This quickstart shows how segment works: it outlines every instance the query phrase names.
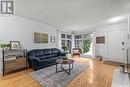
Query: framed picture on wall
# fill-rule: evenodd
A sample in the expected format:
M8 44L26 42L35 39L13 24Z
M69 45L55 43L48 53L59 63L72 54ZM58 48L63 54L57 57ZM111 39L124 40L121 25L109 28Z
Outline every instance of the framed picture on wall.
M10 46L11 49L16 49L20 48L21 44L20 46L20 41L10 41L11 48Z
M98 36L100 37L96 37L96 44L105 44L105 36Z
M34 43L48 43L48 34L36 32L34 32Z
M51 36L50 38L50 42L53 43L55 43L55 36Z

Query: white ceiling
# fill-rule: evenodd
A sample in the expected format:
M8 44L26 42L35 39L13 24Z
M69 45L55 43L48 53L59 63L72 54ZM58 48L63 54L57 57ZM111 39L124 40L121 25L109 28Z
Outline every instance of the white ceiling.
M97 26L105 24L107 24L107 22L110 18L117 17L122 15L127 14L130 7L130 0L15 0L15 13L17 16L21 16L27 18L37 21L38 21L54 26L60 29L74 31L79 30L86 29L90 27Z

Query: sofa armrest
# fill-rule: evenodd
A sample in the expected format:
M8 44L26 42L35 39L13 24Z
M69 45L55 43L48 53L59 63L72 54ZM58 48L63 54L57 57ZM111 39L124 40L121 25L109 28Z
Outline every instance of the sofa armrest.
M35 60L39 62L40 62L39 58L33 57L35 56L31 56L28 58L32 61Z
M29 66L33 68L38 65L40 61L38 60L40 59L33 56L29 56L28 58L29 64Z

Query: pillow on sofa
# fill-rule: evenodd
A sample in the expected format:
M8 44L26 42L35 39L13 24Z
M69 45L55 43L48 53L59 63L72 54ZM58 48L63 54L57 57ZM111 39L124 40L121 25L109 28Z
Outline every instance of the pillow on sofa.
M51 49L44 49L43 51L45 55L51 55L52 53Z
M60 50L55 48L53 48L52 51L53 54L60 54Z
M33 56L37 57L41 57L45 55L44 54L41 50L37 50L33 52Z

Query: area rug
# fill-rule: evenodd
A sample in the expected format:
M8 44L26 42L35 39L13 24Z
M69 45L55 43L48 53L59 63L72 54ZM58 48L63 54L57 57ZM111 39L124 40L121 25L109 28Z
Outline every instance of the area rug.
M37 71L34 71L28 74L33 78L33 79L39 82L42 87L64 87L66 85L77 76L84 70L89 67L87 66L89 65L85 64L74 63L73 68L71 71L71 73L69 76L65 71L56 73L56 67L55 65L50 67L45 68ZM69 67L65 65L62 67L67 68ZM58 70L60 70L60 65L58 65Z

